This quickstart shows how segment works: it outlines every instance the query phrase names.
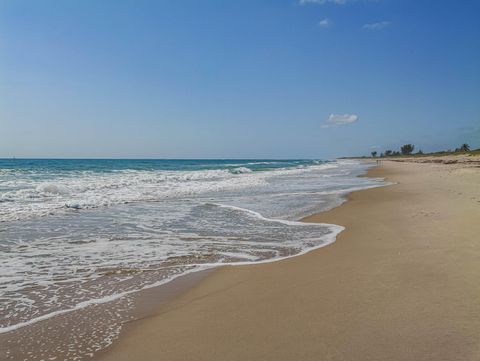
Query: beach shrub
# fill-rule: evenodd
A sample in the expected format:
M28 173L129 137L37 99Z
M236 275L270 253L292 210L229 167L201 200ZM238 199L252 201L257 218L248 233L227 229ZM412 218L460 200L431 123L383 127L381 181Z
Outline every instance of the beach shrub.
M414 149L414 145L412 144L406 144L401 147L401 153L404 155L408 155L412 153Z

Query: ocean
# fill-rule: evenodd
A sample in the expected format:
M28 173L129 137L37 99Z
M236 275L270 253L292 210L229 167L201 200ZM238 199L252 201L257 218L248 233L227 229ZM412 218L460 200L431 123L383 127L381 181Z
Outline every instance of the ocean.
M0 159L0 339L6 346L0 359L29 358L34 347L43 347L45 360L51 354L60 354L69 359L82 359L108 346L117 337L133 303L132 299L139 291L161 285L183 275L225 264L243 264L269 262L298 255L331 243L343 228L336 225L300 223L302 217L340 205L348 192L383 185L383 180L359 177L371 165L350 160L114 160ZM71 336L58 341L51 327L52 319L59 317L76 325ZM109 307L101 312L99 307L108 303Z

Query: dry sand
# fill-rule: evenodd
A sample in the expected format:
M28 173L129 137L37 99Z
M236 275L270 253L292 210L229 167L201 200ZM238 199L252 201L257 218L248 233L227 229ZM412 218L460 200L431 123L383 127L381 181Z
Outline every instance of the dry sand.
M480 168L466 168L461 165L385 162L371 171L369 175L387 177L397 185L352 193L348 202L328 212L309 217L306 221L335 223L347 226L335 243L302 256L268 264L219 268L175 300L160 307L154 316L135 322L112 348L100 359L117 361L182 360L276 360L354 361L407 360L480 360Z

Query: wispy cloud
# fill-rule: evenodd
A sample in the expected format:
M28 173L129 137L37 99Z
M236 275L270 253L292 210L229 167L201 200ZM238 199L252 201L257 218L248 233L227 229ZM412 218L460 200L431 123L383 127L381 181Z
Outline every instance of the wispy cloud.
M301 5L314 4L321 5L328 4L328 3L341 5L345 4L350 1L353 1L351 0L299 0L299 4Z
M391 22L389 21L383 21L379 22L373 23L368 23L363 25L362 28L368 30L380 30L385 28L390 25L391 25Z
M318 25L323 28L327 28L331 26L333 23L333 21L327 18L324 19L320 21L319 21Z
M322 128L327 128L346 125L354 123L358 121L359 117L357 114L332 114L334 113L330 114L325 124L321 125Z

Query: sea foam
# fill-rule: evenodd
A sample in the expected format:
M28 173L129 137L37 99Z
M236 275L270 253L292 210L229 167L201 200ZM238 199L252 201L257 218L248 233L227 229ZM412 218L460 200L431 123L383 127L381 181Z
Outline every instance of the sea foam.
M368 167L356 162L260 161L223 161L220 166L199 162L192 165L186 161L175 164L177 171L169 164L158 170L147 162L141 167L134 164L129 168L92 162L58 171L59 167L17 168L1 172L0 243L0 333L5 334L37 325L53 317L65 317L70 313L110 302L116 302L143 290L164 284L186 274L222 265L240 265L269 262L299 255L331 243L343 228L337 225L302 223L301 217L339 205L349 191L383 185L381 180L356 177ZM118 332L118 327L111 327L112 332ZM115 337L107 332L107 338Z

